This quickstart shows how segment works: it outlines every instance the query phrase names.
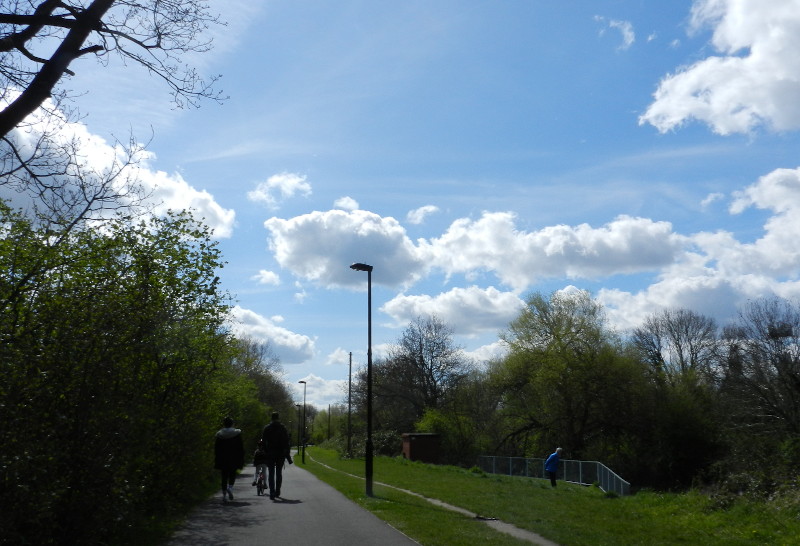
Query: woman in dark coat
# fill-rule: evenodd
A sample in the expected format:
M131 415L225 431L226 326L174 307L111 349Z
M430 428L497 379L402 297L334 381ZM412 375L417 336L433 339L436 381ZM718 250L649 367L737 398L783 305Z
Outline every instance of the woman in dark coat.
M215 434L215 468L220 470L221 476L221 484L223 496L223 502L227 502L228 499L233 500L233 487L238 469L242 469L244 465L244 449L242 437L242 431L233 427L233 419L227 416L223 422L223 427Z

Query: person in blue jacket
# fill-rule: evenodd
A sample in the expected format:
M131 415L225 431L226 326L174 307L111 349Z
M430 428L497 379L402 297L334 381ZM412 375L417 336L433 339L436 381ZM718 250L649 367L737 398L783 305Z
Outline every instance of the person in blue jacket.
M547 475L550 479L552 487L556 487L556 478L559 465L562 448L558 447L546 460L545 465L545 470Z

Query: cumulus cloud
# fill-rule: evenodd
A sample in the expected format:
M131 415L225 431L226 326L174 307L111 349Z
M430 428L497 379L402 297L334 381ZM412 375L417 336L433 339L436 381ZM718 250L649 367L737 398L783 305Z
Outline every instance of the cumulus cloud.
M278 274L271 271L265 270L260 270L257 275L251 277L252 280L256 280L259 284L272 285L276 286L280 284L280 279Z
M665 307L686 307L718 318L731 317L737 305L749 299L775 294L784 297L800 297L800 186L800 169L776 169L734 195L728 210L733 216L753 207L770 212L759 239L743 243L731 232L723 231L677 234L670 223L622 215L603 225L554 225L531 231L521 230L513 212L486 212L476 219L457 218L438 238L411 241L398 221L363 210L316 212L289 219L272 218L264 224L271 233L270 244L278 263L296 275L324 286L364 286L364 276L354 275L347 265L357 261L375 265L374 281L408 290L414 283L433 272L442 272L449 279L458 274L474 279L488 272L511 290L480 286L456 287L435 295L401 293L380 307L397 324L405 324L416 316L437 314L460 335L476 336L501 329L515 317L523 303L518 295L545 279L608 279L618 276L643 288L627 292L610 285L596 294L619 329L638 325L645 316ZM704 201L705 206L725 197L712 193Z
M775 295L789 299L800 298L800 282L796 279L800 272L800 169L776 169L743 190L735 193L729 209L731 214L739 214L751 207L769 211L773 214L765 222L762 236L752 242L741 242L728 231L700 232L687 236L690 243L684 252L676 256L675 262L658 270L658 280L637 292L627 292L616 289L603 289L597 296L609 309L609 315L619 328L628 328L638 325L647 316L660 309L672 307L685 307L722 320L735 316L735 310L748 300Z
M650 123L662 132L669 131L692 119L707 123L717 134L746 133L760 126L779 131L800 129L800 0L769 2L758 0L696 0L691 13L690 34L706 28L712 29L712 45L720 55L706 58L665 77L654 94L654 100L639 120L640 124Z
M405 230L395 219L382 217L372 212L331 210L326 212L314 212L289 219L271 218L264 223L270 234L270 248L279 264L296 275L324 286L363 286L363 280L349 270L348 265L357 261L374 265L373 281L388 286L409 286L435 268L448 275L463 274L470 276L482 271L494 273L498 279L518 292L545 278L598 278L619 274L652 271L672 263L690 241L673 232L671 224L622 215L604 226L592 227L587 224L550 226L534 232L524 232L517 228L514 213L484 213L478 220L458 219L439 238L411 242Z
M771 275L786 276L796 276L800 271L800 168L796 169L777 169L759 179L756 183L737 193L730 209L733 214L737 214L752 206L775 213L766 221L764 235L752 244L735 244L728 242L728 248L720 248L716 251L728 258L733 252L734 256L726 261L730 266Z
M131 164L127 165L114 180L118 192L124 194L134 185L138 185L146 198L143 204L155 215L165 214L169 210L191 209L195 217L201 220L212 229L217 237L226 238L232 235L235 218L235 212L220 205L210 193L195 188L178 173L169 174L153 168L152 164L157 157L139 144L134 142L131 146ZM51 132L57 145L68 147L69 143L77 143L77 159L85 176L108 177L107 173L116 171L128 161L128 154L120 144L111 144L105 139L90 132L84 123L69 122L63 114L57 110L54 103L48 99L44 104L26 119L25 129L15 128L11 135L24 150L26 146L31 150L45 131ZM27 209L31 204L30 196L12 190L7 184L0 188L0 197L8 199L16 206ZM11 100L15 94L7 93L3 100Z
M194 188L177 173L170 175L162 171L154 171L150 169L146 161L133 168L139 180L150 195L150 200L155 202L154 212L161 215L168 210L174 210L191 209L196 217L214 230L215 237L226 238L232 236L235 217L235 211L231 209L226 209L217 203L212 195L205 190L198 190Z
M585 224L574 226L558 225L527 233L517 230L513 213L484 213L479 220L459 219L440 238L432 240L427 249L431 256L431 261L448 273L466 273L477 269L493 271L502 282L520 291L544 277L595 278L622 273L631 273L651 270L671 263L686 241L673 232L671 224L647 219L622 216L597 229Z
M339 209L350 211L359 209L359 203L355 199L345 196L338 199L334 202L334 208Z
M312 193L311 185L306 181L306 177L293 173L285 172L271 176L265 181L259 183L255 189L247 193L247 198L252 201L264 203L271 209L277 209L282 202L296 195L308 196Z
M306 381L305 388L306 401L307 405L319 407L325 407L329 404L346 403L346 396L348 383L347 379L339 380L326 380L312 373L302 378L301 381ZM295 393L296 399L302 400L304 393L304 386L296 383L293 386Z
M350 359L350 352L347 351L339 347L327 356L325 364L328 365L349 365Z
M438 212L439 208L435 206L431 205L427 205L408 212L407 217L408 222L412 224L422 224L427 216L434 213Z
M270 218L264 224L270 233L270 247L278 263L298 276L328 286L364 286L364 278L350 270L350 264L358 262L374 265L373 282L393 286L413 282L422 274L425 266L419 251L408 237L404 228L393 218L380 216L374 213L360 210L352 211L332 210L325 212L317 211L290 219Z
M508 354L509 349L506 343L500 340L493 343L479 347L477 349L470 351L465 351L466 356L479 364L502 359Z
M666 271L659 281L638 292L628 292L617 289L603 289L598 292L596 299L606 307L609 319L618 330L623 331L640 326L646 317L650 316L660 310L671 308L687 308L702 314L724 320L735 315L737 306L746 300L747 285L743 283L734 283L713 271L702 270L690 275L679 266L676 271Z
M315 341L307 336L293 332L276 324L280 319L274 317L268 318L248 309L235 305L231 311L230 324L231 330L235 335L246 336L269 344L275 354L283 364L294 364L306 361L313 357L315 353Z
M516 317L524 303L517 295L509 292L502 292L493 287L483 289L476 286L465 288L456 288L436 296L422 295L413 296L399 295L382 306L381 310L392 317L399 324L409 323L414 317L436 315L452 328L456 334L471 335L486 331L497 332L497 324L506 324Z

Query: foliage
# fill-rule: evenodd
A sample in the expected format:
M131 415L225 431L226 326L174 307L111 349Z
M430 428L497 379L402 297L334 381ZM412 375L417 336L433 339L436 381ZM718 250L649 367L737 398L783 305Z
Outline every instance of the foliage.
M452 330L437 316L417 318L410 323L397 342L390 347L387 357L373 362L373 412L376 429L384 428L409 432L413 430L414 424L423 414L426 409L443 407L454 393L469 371L470 366L462 350L454 344ZM361 370L356 375L354 382L354 401L360 412L364 412L366 397L366 370Z
M116 537L121 540L136 528L152 527L154 520L174 513L204 490L210 476L213 433L224 415L231 412L249 431L266 422L264 407L257 402L255 384L228 365L235 347L223 327L229 306L227 295L219 290L216 272L224 264L208 230L183 212L137 224L121 218L101 229L73 229L53 245L58 235L36 230L27 219L3 206L1 219L0 267L9 274L0 277L0 405L6 418L0 422L0 468L3 539L16 543L97 543Z
M415 431L439 433L441 440L440 460L470 468L480 454L542 457L561 445L567 458L602 461L638 487L653 487L663 490L680 490L698 484L766 498L794 479L800 466L800 337L800 305L781 300L758 300L744 306L738 322L719 332L713 320L685 309L670 309L650 316L626 338L608 328L602 307L586 292L574 291L530 295L522 311L501 336L510 351L505 358L462 373L441 398L425 399L408 378L424 375L424 370L410 365L410 358L378 361L375 374L375 429L396 430L390 425L400 423L404 432L413 415ZM357 378L354 430L363 434L365 397L363 372Z
M503 399L503 412L508 418L506 445L519 447L520 455L548 453L557 445L563 446L572 458L581 458L597 446L596 438L620 434L618 427L632 405L627 403L641 380L620 348L615 336L606 327L602 309L584 291L572 294L555 293L547 299L537 294L531 296L522 312L510 325L504 337L510 348L509 357L492 372L505 395Z

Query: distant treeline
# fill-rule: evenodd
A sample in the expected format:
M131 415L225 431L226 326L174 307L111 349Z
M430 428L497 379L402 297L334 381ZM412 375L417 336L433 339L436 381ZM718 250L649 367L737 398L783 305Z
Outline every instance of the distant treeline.
M686 309L669 309L652 314L635 330L622 333L612 330L602 308L587 292L530 294L522 311L500 336L509 349L506 358L481 365L469 362L452 340L452 330L437 317L420 318L412 322L386 358L374 362L373 383L376 448L396 455L400 450L399 432L439 432L442 440L441 462L472 467L480 455L544 457L560 445L569 459L600 460L638 488L683 489L694 485L714 488L722 494L767 496L792 481L800 468L800 305L780 299L755 300L744 305L735 321L721 328L712 319ZM354 398L361 426L365 408L366 376L362 369L356 379Z

